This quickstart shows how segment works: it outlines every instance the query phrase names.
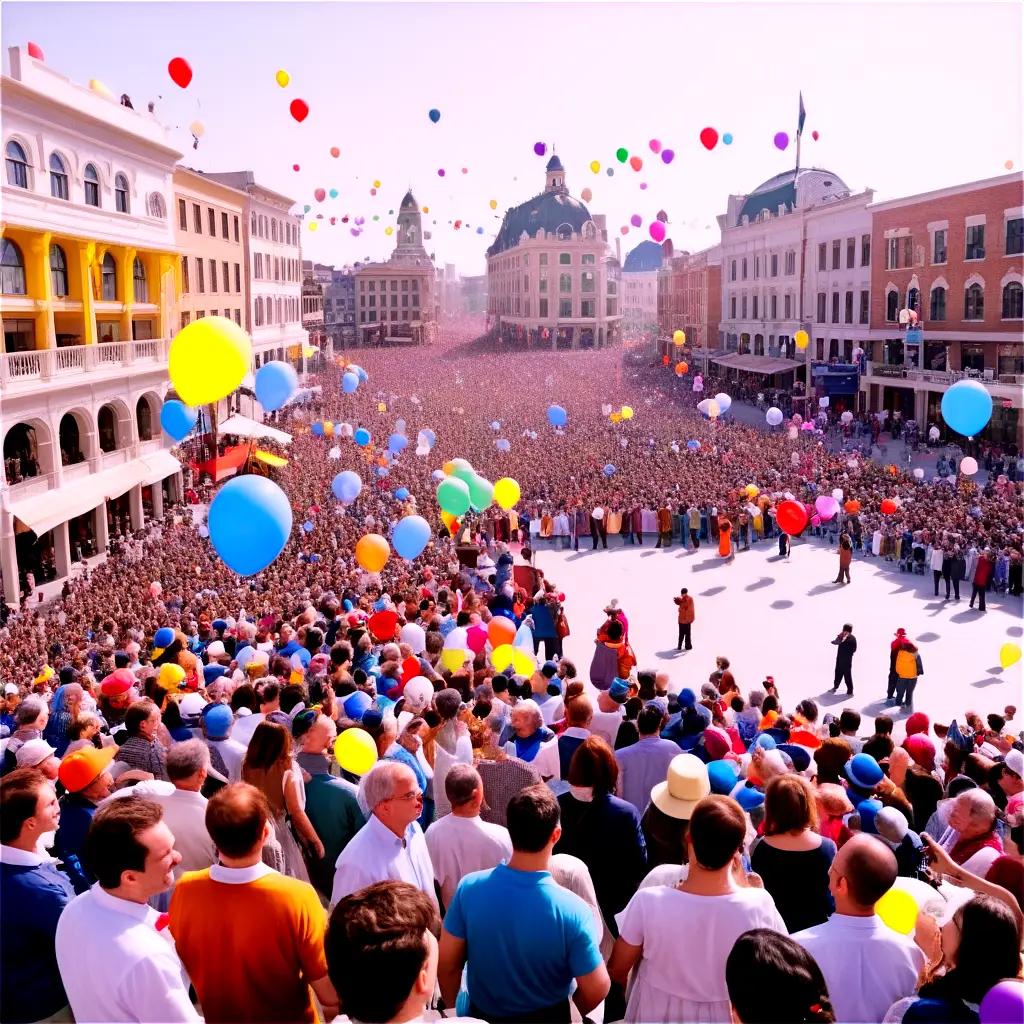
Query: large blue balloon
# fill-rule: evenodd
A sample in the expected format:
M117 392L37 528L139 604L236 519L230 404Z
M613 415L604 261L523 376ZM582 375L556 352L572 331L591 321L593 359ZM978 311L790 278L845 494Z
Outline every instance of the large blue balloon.
M179 400L173 399L165 401L161 409L160 420L162 429L175 441L181 441L193 430L197 422L198 416L197 410L188 406Z
M359 379L358 375L350 370L344 373L342 379L342 389L344 393L351 394L355 392L359 385Z
M392 533L392 546L395 552L401 557L408 560L414 559L420 555L431 538L431 529L426 520L417 515L411 515L403 518L395 526Z
M322 422L314 422L311 427L311 432L314 436L319 437L323 437L325 432Z
M208 520L211 540L216 551L227 566L240 575L249 576L261 571L273 562L283 550L292 529L292 509L284 491L269 479L252 474L231 479L221 487L210 506Z
M360 476L355 471L347 470L337 474L332 481L332 492L339 501L347 503L355 501L361 492L362 484Z
M295 369L287 363L280 361L272 361L265 364L257 371L255 379L255 391L257 399L266 411L273 411L279 409L292 397L298 386L298 378Z
M360 383L367 383L368 379L368 374L366 370L359 366L351 363L347 370L356 374Z
M691 451L695 451L699 450L701 446L699 440L688 440L687 443L687 448Z
M354 433L353 438L356 444L363 447L369 445L372 439L370 432L364 428L359 428Z
M566 410L562 407L557 405L552 405L548 407L547 416L549 423L554 427L563 427L567 424L568 418Z
M389 451L396 454L402 452L408 446L409 442L407 437L400 433L396 432L389 437L388 446Z
M944 394L941 401L941 411L943 419L948 426L958 433L968 437L974 437L985 427L991 418L993 409L993 400L985 386L976 380L961 380L952 385Z

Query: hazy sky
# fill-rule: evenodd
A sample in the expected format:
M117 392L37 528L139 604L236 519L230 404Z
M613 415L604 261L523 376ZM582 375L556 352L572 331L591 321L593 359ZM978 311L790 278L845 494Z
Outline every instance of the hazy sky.
M95 77L142 109L153 98L187 164L202 170L254 169L260 181L325 215L315 232L303 230L304 256L334 264L386 256L394 241L383 233L407 186L430 212L423 218L437 262L454 262L464 274L484 272L484 254L504 210L542 189L545 160L532 152L538 140L557 147L573 195L591 188L590 211L607 214L610 237L621 238L624 252L647 237L647 223L664 208L675 247L697 249L718 240L715 216L724 211L728 192L745 192L794 163L794 146L779 152L772 139L779 130L795 134L799 89L808 110L801 162L833 169L855 190L873 187L879 200L1004 173L1006 161L1022 164L1021 4L974 1L965 3L619 4L71 3L4 3L0 14L5 45L36 41L52 67L81 84ZM175 55L188 59L195 75L186 91L171 83L166 64ZM708 153L698 138L705 125L734 136ZM289 102L300 96L311 110L301 125L289 115ZM619 146L644 160L640 173L615 160ZM677 154L668 166L648 148L653 137ZM365 233L354 239L343 214L366 217ZM197 152L186 127L198 118L206 127ZM338 199L316 203L316 188L338 189ZM286 90L274 83L279 67L292 75ZM645 223L620 237L634 212ZM430 107L442 111L439 124L428 120Z

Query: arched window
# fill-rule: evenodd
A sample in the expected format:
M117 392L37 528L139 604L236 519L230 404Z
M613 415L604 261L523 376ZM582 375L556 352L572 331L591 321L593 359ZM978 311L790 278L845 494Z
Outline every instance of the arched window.
M145 303L149 302L147 280L145 267L140 258L136 255L133 265L133 284L134 298L136 302Z
M100 191L98 174L95 168L92 164L87 164L84 170L84 192L86 204L99 208L101 204L100 201Z
M896 322L898 318L899 304L899 292L894 290L886 293L886 321L891 322Z
M24 148L16 141L12 140L7 143L5 152L8 183L13 186L27 189L29 185L28 176L28 161Z
M66 165L62 157L56 153L52 153L49 162L51 189L51 196L65 201L69 199L69 180Z
M158 219L166 219L166 208L162 194L155 192L149 194L147 201L147 211L149 216Z
M8 483L14 483L27 478L38 476L40 472L38 442L35 428L28 423L18 423L11 427L4 438L3 455L5 463L13 463L13 474L8 470Z
M81 450L80 429L77 419L73 414L67 413L62 417L59 428L59 439L62 465L77 464L85 461L85 457Z
M20 249L14 242L8 239L3 239L0 254L0 293L8 295L26 295L24 264Z
M100 448L105 453L116 451L116 415L113 408L109 405L104 405L99 411L97 420Z
M946 312L946 289L940 286L932 289L930 297L930 321L945 321L947 317Z
M115 260L109 252L103 258L101 272L101 298L105 301L117 301L117 273Z
M144 396L138 400L136 408L136 418L138 429L139 441L148 441L152 439L153 435L153 420L151 407L147 398Z
M65 254L61 247L56 244L51 244L49 252L49 260L52 292L55 297L66 297L68 293L68 279L67 264Z
M920 313L920 294L919 289L915 288L908 289L907 300L907 308Z
M974 283L967 288L965 292L964 311L964 320L982 320L984 316L984 292L982 287L979 283Z
M1019 282L1008 282L1002 290L1002 319L1024 319L1024 286Z
M129 192L129 187L127 177L122 173L118 173L115 177L115 207L117 212L126 213L130 213Z

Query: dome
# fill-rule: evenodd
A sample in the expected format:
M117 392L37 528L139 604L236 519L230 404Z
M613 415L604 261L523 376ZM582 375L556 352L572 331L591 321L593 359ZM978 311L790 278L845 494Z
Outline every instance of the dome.
M535 237L540 230L553 234L560 228L566 226L578 235L585 224L593 220L585 205L564 191L547 191L506 212L500 229L494 242L487 251L488 256L496 255L515 246L524 232L530 237Z
M627 273L656 271L662 266L662 246L652 241L644 241L631 250L626 256L623 271Z
M738 214L738 224L745 215L751 223L756 220L765 209L772 216L777 215L779 206L785 206L788 213L798 205L805 207L814 205L826 199L844 197L850 193L850 189L840 177L827 169L805 168L798 171L790 170L774 176L761 184L747 196Z

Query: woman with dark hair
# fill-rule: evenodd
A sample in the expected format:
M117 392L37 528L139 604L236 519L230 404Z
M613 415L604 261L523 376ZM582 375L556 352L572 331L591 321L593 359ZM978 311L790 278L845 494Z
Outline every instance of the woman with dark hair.
M270 804L276 832L284 857L285 873L303 881L310 881L300 845L308 845L312 854L321 859L324 855L324 848L305 812L305 793L301 773L292 760L292 739L287 729L274 722L263 721L258 724L249 743L242 766L242 780L254 786L262 792Z
M591 734L572 755L568 775L569 791L559 796L562 835L553 852L570 854L582 860L590 871L601 912L612 936L619 935L614 916L624 908L637 889L647 870L646 847L638 812L633 805L615 796L619 768L613 752L603 738Z
M792 1022L814 1022L818 1024L832 1024L835 1020L825 980L814 957L792 938L769 929L759 928L744 932L735 942L726 962L726 981L734 1019L741 1024L788 1024Z

